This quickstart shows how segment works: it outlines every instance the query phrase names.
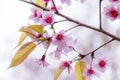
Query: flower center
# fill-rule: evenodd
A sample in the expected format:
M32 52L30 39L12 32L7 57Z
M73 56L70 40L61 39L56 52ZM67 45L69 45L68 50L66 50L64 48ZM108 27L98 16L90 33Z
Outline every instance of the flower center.
M51 17L48 17L45 21L50 24L51 24L53 20L52 19Z
M115 1L120 1L118 0L112 0Z
M63 39L63 35L62 34L58 34L56 38L58 40L62 40Z
M106 64L105 61L100 61L99 64L100 67L105 67Z
M54 7L51 7L52 10L56 10L56 7L52 6Z
M69 67L70 65L68 62L64 62L64 65L65 67Z
M89 69L88 72L88 74L93 74L95 72L91 69Z
M115 10L113 10L110 12L113 17L117 17L118 16L118 12Z
M34 15L36 18L37 16L37 12L35 10Z

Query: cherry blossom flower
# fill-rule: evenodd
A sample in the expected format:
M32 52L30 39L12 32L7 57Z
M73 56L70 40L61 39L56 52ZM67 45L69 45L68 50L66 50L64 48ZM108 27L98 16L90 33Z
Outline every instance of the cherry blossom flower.
M44 11L42 14L42 18L40 22L41 24L45 26L50 25L54 23L54 13L50 11Z
M59 6L54 7L56 6L51 6L50 10L55 11L57 9L59 12L62 8L63 7Z
M66 3L67 5L71 5L71 0L61 0L62 5L63 4Z
M114 2L120 2L120 0L108 0L113 3Z
M62 48L56 48L56 50L50 53L50 55L54 54L56 59L60 59L62 54L64 54L61 49Z
M65 70L63 69L67 68L69 74L70 72L70 71L72 68L70 64L71 64L71 61L63 61L59 68L61 69L59 70Z
M96 69L102 72L106 72L105 71L109 64L107 59L105 58L99 58L98 60L97 58L95 65Z
M33 8L32 9L31 8L32 14L29 18L33 20L34 20L35 23L39 22L42 17L42 15L41 11L36 9L37 8Z
M104 12L105 16L113 21L114 20L120 18L120 10L118 6L113 5L109 5L104 8Z
M56 10L60 11L62 8L61 6L57 6L55 7L52 2L51 5L49 8L51 11L55 11Z
M53 44L57 45L58 46L62 46L63 42L64 43L66 36L64 35L65 31L63 30L62 30L58 33L53 34L52 41L53 39Z
M88 68L84 71L86 72L83 72L83 76L84 76L88 79L86 80L91 80L93 76L98 76L98 75L94 69L90 67L86 67Z
M65 43L63 45L63 50L66 54L67 53L73 50L73 45L77 44L76 43L76 41L75 39L74 41L72 37L68 37L68 35L65 39Z
M62 29L59 33L55 33L52 38L53 41L52 41L54 45L55 45L62 48L62 49L67 48L65 49L70 48L71 49L74 43L74 39L73 41L72 37L70 37L67 35L65 35L65 31L63 30ZM70 51L71 51L71 50L70 49Z
M57 57L59 53L59 56L62 56L60 55L61 53L65 55L69 52L73 50L73 45L75 44L75 40L73 40L73 38L66 35L65 36L65 32L66 31L62 30L58 33L55 33L52 38L52 42L56 47L57 45L57 48L55 52L52 52L56 54L57 54Z
M45 61L45 55L43 55L41 59L39 59L36 61L38 65L43 65L43 67L48 67L46 66L51 65L49 63Z

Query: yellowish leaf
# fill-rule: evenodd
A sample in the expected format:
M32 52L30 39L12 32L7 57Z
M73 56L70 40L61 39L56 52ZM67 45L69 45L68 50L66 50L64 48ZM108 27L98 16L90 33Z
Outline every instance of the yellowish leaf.
M36 0L36 3L41 6L44 7L46 7L46 4L42 1L44 0Z
M76 62L75 67L75 72L76 80L86 80L85 77L82 76L82 74L86 68L86 66L85 62L79 61L81 62Z
M58 68L56 68L54 75L54 80L57 80L60 75L63 71L65 69L61 70L60 71L60 67L59 69L60 65Z
M34 38L34 34L35 32L31 29L28 27L21 27L20 30L21 31L27 34L29 37Z
M37 33L42 34L44 30L43 26L39 25L32 25L28 27L30 28L36 32L39 32Z
M18 42L17 46L16 47L20 46L23 42L27 36L25 33L22 33Z
M10 66L8 68L14 67L18 65L24 61L29 55L36 47L37 45L36 44L32 42L27 42L29 43L24 44L16 53L11 62Z

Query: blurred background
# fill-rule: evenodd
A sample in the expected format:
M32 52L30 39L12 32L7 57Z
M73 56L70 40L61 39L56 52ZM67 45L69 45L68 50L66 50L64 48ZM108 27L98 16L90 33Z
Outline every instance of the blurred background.
M11 60L18 48L14 49L19 39L19 37L21 33L19 31L20 27L24 26L25 25L33 24L33 22L28 19L29 15L31 14L30 9L33 6L24 3L18 0L1 0L0 5L0 11L1 9L0 16L0 80L53 80L54 71L57 66L59 65L60 61L56 60L52 57L48 57L48 61L52 65L46 69L46 68L38 67L38 66L34 61L35 58L40 58L41 54L39 54L44 52L44 50L42 47L38 47L22 64L14 68L8 69L6 68L10 65ZM94 26L98 29L99 24L98 7L98 0L91 0L93 1L88 0L83 4L76 0L72 0L73 2L71 6L67 6L65 5L63 6L63 10L60 12L74 19L87 24ZM100 73L100 77L94 77L93 80L120 80L120 68L119 70L120 65L119 60L120 62L120 42L114 41L107 45L102 48L95 53L95 57L107 57L109 60L111 64L105 72L106 73ZM77 46L76 44L76 50L82 53L87 53L93 50L97 47L108 41L110 38L102 34L83 27L79 28L76 28L69 32L69 34L70 34L80 42ZM119 37L120 27L119 19L113 22L112 22L103 15L102 17L103 25L103 29ZM75 80L74 71L74 63L73 66L73 71L69 74L68 74L66 69L60 76L58 80ZM58 24L55 27L57 32L61 29L67 29L73 26L75 24L67 22L62 23ZM69 57L64 59L70 59L76 55L76 54L72 53L74 54L69 54ZM104 7L106 5L111 4L106 0L106 2L104 1L102 6ZM57 4L57 5L61 5L59 1L57 0L56 0ZM89 58L86 58L86 62L89 63ZM59 16L57 19L59 20Z

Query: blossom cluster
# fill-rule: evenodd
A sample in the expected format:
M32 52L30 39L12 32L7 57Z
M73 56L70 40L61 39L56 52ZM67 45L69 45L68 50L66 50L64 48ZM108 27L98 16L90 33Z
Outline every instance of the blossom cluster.
M74 38L70 37L70 35L66 35L66 31L64 30L59 31L61 32L53 32L53 34L51 35L47 34L49 33L44 33L40 36L36 37L37 42L42 43L45 49L48 49L51 44L55 46L55 50L50 53L50 55L54 55L56 59L61 59L62 54L63 55L67 55L69 52L74 51L74 46L72 45L75 45L76 41L76 39L72 39ZM41 25L45 27L48 26L53 25L55 22L55 13L58 9L58 11L62 9L62 7L60 6L54 6L51 0L42 0L46 3L49 4L49 3L52 5L47 8L51 11L44 11L40 9L34 8L32 8L32 16L31 14L30 19L32 19L35 23L39 23ZM87 66L87 69L83 72L83 76L84 76L88 79L86 80L91 80L94 75L97 76L99 76L99 72L98 74L97 70L103 73L106 69L108 65L109 64L107 59L105 58L100 58L95 61L94 65L90 66ZM120 19L120 10L119 6L117 6L113 3L115 2L119 2L119 0L109 0L112 4L105 7L104 9L104 13L106 17L112 20L119 19ZM71 63L73 62L71 61L63 61L60 66L60 70L64 70L66 67L68 71L69 74L72 68ZM46 67L50 65L49 63L45 61L46 56L46 52L41 58L42 59L38 59L37 62L39 65L43 65L43 67ZM71 4L71 0L60 0L62 4L72 5ZM83 2L86 0L81 0L79 1ZM42 42L40 38L44 39L42 40ZM39 35L38 33L37 35Z
M32 12L33 12L31 16L30 15L30 19L33 19L35 23L41 23L41 25L46 26L52 24L53 24L54 20L54 13L52 12L44 11L44 12L38 9L34 8L32 8Z
M62 72L66 68L69 74L72 69L72 66L71 66L73 62L79 61L88 55L91 55L90 57L92 60L91 64L86 64L87 66L86 70L83 73L82 71L82 75L86 77L87 80L91 80L93 76L99 76L100 71L101 73L105 72L106 68L109 66L109 62L107 58L101 58L103 57L98 58L94 57L92 54L100 48L103 46L101 46L92 52L86 55L81 54L80 52L76 51L75 46L77 43L77 39L73 38L70 34L68 36L67 32L72 29L77 27L73 27L67 30L63 29L57 32L54 27L54 23L55 24L66 20L62 20L61 20L57 22L56 18L56 14L58 14L58 12L61 16L67 20L68 19L70 18L63 17L65 16L59 13L59 11L64 7L60 6L57 6L53 0L41 0L43 1L45 5L45 9L40 9L36 7L34 7L31 9L32 13L29 18L29 19L33 20L35 24L40 25L42 28L40 33L36 31L31 31L30 34L31 36L31 32L33 37L34 35L34 38L32 38L32 41L36 43L34 44L41 45L41 43L45 50L44 54L42 54L42 57L36 60L36 62L38 65L42 65L44 67L48 67L50 65L46 58L48 56L54 55L54 56L57 60L61 60L63 55L67 56L71 51L77 52L78 56L76 57L78 58L77 60L75 56L75 58L71 60L67 60L63 61L62 62L59 67L59 68ZM113 21L117 19L120 19L120 8L119 4L120 0L108 0L110 4L104 7L103 12L106 18L111 19L109 20ZM60 0L61 3L66 5L70 6L72 2L72 0ZM48 50L51 46L51 44L54 49L53 51L49 52L49 55L46 55ZM99 32L102 32L102 31L99 30L95 28L92 28L87 25L88 28L95 30ZM78 0L82 3L86 1L87 0ZM74 21L71 19L68 21L73 21L73 22L78 23L77 21ZM50 31L48 29L52 30L52 32L48 32ZM104 32L102 33L106 34L110 34ZM99 1L103 1L105 0L101 0ZM103 44L106 45L106 44L107 43ZM36 29L38 29L37 27ZM29 31L28 32L29 34Z
M90 66L87 66L87 68L83 74L83 76L87 77L87 80L91 80L93 76L99 77L99 72L100 72L104 73L108 66L110 66L110 64L107 58L97 58L95 61L94 65Z

